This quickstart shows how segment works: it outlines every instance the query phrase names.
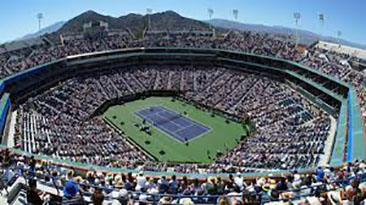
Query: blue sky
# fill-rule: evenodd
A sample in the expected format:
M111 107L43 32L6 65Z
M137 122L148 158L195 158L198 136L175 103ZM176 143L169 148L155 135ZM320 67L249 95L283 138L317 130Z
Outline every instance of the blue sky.
M147 8L152 8L154 13L167 10L173 10L184 16L202 20L208 19L207 9L211 7L214 11L213 18L218 18L233 19L232 10L237 8L239 11L238 21L248 23L271 25L280 25L290 27L294 27L293 13L297 11L301 13L301 17L299 25L301 29L309 30L318 33L322 30L321 25L317 18L317 14L321 13L325 13L325 23L323 29L323 34L335 37L338 30L342 30L342 38L359 43L366 44L366 0L3 0L0 4L0 42L8 41L22 36L28 33L32 33L38 31L38 22L36 18L37 13L42 12L44 15L43 26L47 26L62 20L67 20L87 10L92 10L106 15L117 16L125 15L132 12L144 14Z

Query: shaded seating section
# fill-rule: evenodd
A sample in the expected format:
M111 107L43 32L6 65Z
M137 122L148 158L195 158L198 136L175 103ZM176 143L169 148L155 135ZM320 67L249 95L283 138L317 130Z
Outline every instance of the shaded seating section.
M174 170L180 172L190 172L196 165L185 164L180 167L155 162L138 149L128 142L127 136L122 133L117 133L111 129L98 117L89 117L104 101L149 90L173 90L182 92L181 97L208 107L212 107L242 119L248 116L256 127L256 132L250 137L244 140L232 150L216 160L215 164L204 164L202 172L227 172L229 165L242 168L242 170L265 169L292 169L316 167L324 153L324 147L330 131L330 120L329 115L284 84L269 78L219 67L195 66L148 66L140 65L83 75L69 79L28 100L19 106L17 118L15 140L16 147L28 152L47 155L60 159L68 159L75 162L125 168L138 168L148 170Z

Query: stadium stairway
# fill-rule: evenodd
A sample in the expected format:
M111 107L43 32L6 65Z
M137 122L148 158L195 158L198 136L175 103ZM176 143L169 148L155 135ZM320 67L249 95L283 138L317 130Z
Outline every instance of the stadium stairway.
M335 119L331 116L330 115L331 122L331 126L327 140L325 142L325 146L324 150L325 156L324 154L320 160L319 165L321 166L325 166L329 164L330 159L332 152L332 147L334 143L336 131L337 123L336 119Z
M25 205L29 203L27 203L27 199L26 190L23 188L21 188L15 197L12 201L10 201L6 202L10 205Z
M0 200L0 204L3 205L7 204L12 205L24 205L28 204L27 201L26 190L25 185L26 187L26 182L24 178L13 175L9 177L12 182L10 183L11 185L7 187L8 194L5 190L1 191ZM43 192L55 195L59 195L56 189L48 184L39 182L38 184L37 182L37 189Z
M8 147L14 147L15 143L14 141L15 129L16 120L17 114L17 110L13 111L15 112L11 112L11 117L9 129L9 132L6 144L7 144Z

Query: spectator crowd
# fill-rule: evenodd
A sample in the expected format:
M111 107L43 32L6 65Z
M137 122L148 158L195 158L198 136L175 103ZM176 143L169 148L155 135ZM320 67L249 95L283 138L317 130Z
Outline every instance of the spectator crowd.
M325 155L324 148L328 138L331 124L329 115L284 84L269 78L219 67L159 66L148 66L140 65L83 75L79 75L60 83L41 94L29 99L18 108L15 141L15 146L30 153L45 154L57 158L112 167L135 168L139 167L143 170L166 170L171 169L175 171L193 173L197 171L197 166L203 166L201 172L227 172L236 167L252 169L285 169L314 167L320 162L321 156ZM149 90L161 90L180 91L181 97L192 102L216 109L241 118L248 116L256 126L256 131L249 137L240 142L234 150L227 150L225 155L217 158L214 164L200 165L158 165L142 152L129 143L126 135L117 133L107 126L100 117L90 117L95 110L105 101Z
M200 33L189 33L166 36L166 32L146 34L140 39L136 39L125 32L120 33L116 32L91 38L63 38L52 43L52 40L46 40L42 43L12 50L7 51L5 47L0 47L0 77L2 78L28 68L68 56L85 53L127 48L144 47L174 47L197 48L209 48L240 51L281 58L298 62L307 66L311 67L331 76L353 84L356 88L364 118L366 115L366 104L365 75L361 68L355 67L360 63L364 65L366 60L355 57L348 54L339 53L329 50L323 50L314 46L309 47L305 52L299 53L291 36L249 32L230 31L224 35L216 37L209 35L200 35Z
M89 164L139 170L139 174L106 173L91 171L84 176L62 167L51 168L49 162L37 163L25 156L14 156L8 152L3 153L2 166L19 168L32 179L29 183L29 195L36 200L46 200L35 197L38 182L54 186L50 183L55 179L56 185L64 192L61 201L89 200L96 204L106 200L115 204L125 204L137 201L141 204L150 204L153 194L162 194L158 199L161 204L185 203L213 202L223 204L243 204L249 200L288 201L296 198L298 204L361 204L366 195L365 185L359 176L365 173L366 164L362 161L348 164L338 169L329 166L319 168L313 173L300 174L296 172L287 176L261 177L249 180L243 177L230 175L224 178L216 177L201 179L178 178L174 176L151 177L145 175L143 171L173 171L179 173L241 173L254 170L293 169L317 167L324 155L331 124L330 116L284 84L269 78L219 67L165 66L140 65L125 67L111 71L87 74L69 79L28 100L19 106L16 122L15 147L32 153L48 155L58 159L64 159ZM148 90L165 90L182 91L181 97L192 102L217 109L239 117L249 117L256 127L253 134L210 164L179 164L157 163L130 143L125 135L109 128L99 117L89 117L104 101ZM128 35L114 34L92 39L84 38L62 40L61 44L44 43L10 51L1 48L0 57L0 77L3 78L37 65L72 55L100 51L138 47L166 47L211 48L240 51L292 60L321 71L326 74L350 83L355 86L363 115L366 116L366 103L365 74L360 70L355 69L353 62L365 62L352 56L311 47L302 53L297 52L295 45L290 36L231 31L223 37L201 36L179 36L158 38L147 35L140 39L135 39ZM219 198L202 197L198 199L183 196L209 196L220 194ZM179 198L163 194L179 194Z
M185 205L198 204L218 204L222 205L257 204L279 204L284 205L297 204L302 205L351 204L364 204L366 199L366 161L357 161L338 167L319 167L310 172L299 172L295 170L291 173L254 177L244 176L239 173L223 176L193 177L169 175L171 176L151 176L142 171L131 173L107 172L95 170L84 171L58 165L45 160L40 160L30 157L9 152L9 150L1 150L1 171L14 172L9 183L25 183L25 202L31 204L41 204L45 202L51 204L111 204L115 205L136 204L181 204ZM10 190L10 186L4 188Z

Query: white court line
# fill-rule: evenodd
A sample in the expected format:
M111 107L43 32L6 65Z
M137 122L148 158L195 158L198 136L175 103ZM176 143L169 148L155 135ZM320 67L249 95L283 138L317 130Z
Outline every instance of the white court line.
M175 140L181 143L183 143L185 142L178 140L181 139L181 137L175 134L175 133L168 130L162 126L156 125L152 119L147 116L144 117L138 113L135 114L143 119L146 119L148 122L159 130L165 133Z
M173 136L178 136L175 134L179 134L176 132L182 131L180 130L186 129L195 125L203 129L204 131L198 135L195 136L186 141L187 142L189 142L195 139L200 137L205 134L210 132L211 130L211 128L206 126L204 126L200 123L193 120L187 117L180 115L180 113L175 113L177 112L172 111L164 106L160 106L164 111L176 114L177 115L181 118L189 122L190 124L190 125L181 129L179 129L174 132L173 131ZM169 122L171 122L175 124L177 124L170 120ZM162 118L168 119L166 118L162 116ZM181 138L180 135L179 138ZM160 113L159 111L158 113Z
M174 122L174 121L164 117L165 116L159 115L161 114L158 114L162 112L158 112L157 115L158 115L166 120L168 121L166 122L170 122L176 125L180 128L184 128L192 126L192 123L190 122L189 121L190 125L185 127L184 127L181 125ZM165 112L167 111L162 111Z
M182 128L177 130L173 133L176 133L181 130L191 127L195 125L203 129L205 131L201 133L202 134L196 136L192 138L190 139L192 139L201 135L207 132L212 129L209 127L205 126L198 122L196 122L187 117L183 116L179 113L172 111L170 109L163 106L159 106L166 112L173 113L180 117L176 119L181 119L185 121L190 123L190 125L184 127L179 124L175 123L173 120L169 120L169 119L164 117L159 114L160 113L163 111L157 112L158 115L163 118L174 124L175 124L179 127L181 127Z
M146 116L157 115L165 120L167 121L165 122L170 122L176 125L180 128L186 128L192 126L192 124L196 124L189 121L185 121L190 123L190 125L189 125L185 127L184 127L181 125L174 122L168 118L166 118L166 117L159 114L160 113L165 112L169 112L169 110L164 107L165 106L153 106L136 111L137 114L138 112L141 116ZM161 109L159 110L163 110L161 111L156 112L146 115L141 114L139 113L145 110L147 110L153 107L157 107ZM185 120L186 119L187 119L186 117L179 115L181 114L173 113L176 114L181 118Z
M142 108L137 110L134 112L131 113L139 113L145 110L150 110L150 108L155 107L162 107L160 105L158 106L151 106L146 108ZM153 115L159 112L156 112L152 113L145 116Z
M175 133L179 132L180 131L188 128L193 126L195 124L192 124L186 127L184 127L175 131Z
M187 140L188 142L201 136L211 131L211 128L203 125L199 122L197 122L187 117L183 116L179 113L173 111L166 107L162 105L158 105L160 106L151 106L147 108L140 109L135 112L136 115L142 118L147 120L158 129L168 134L168 135L172 135L177 141L181 142L183 142L178 139L182 139L182 136L178 135L177 131L178 132L184 129L191 127L195 125L203 129L205 131L198 135ZM170 122L178 126L180 129L175 130L174 132L169 130L165 128L161 125L154 125L156 124L154 120L152 120L149 116L155 115L155 114L164 119L168 122ZM185 121L190 123L190 125L185 127L182 126L165 117L160 115L161 112L166 112L175 114ZM141 111L147 110L154 107L164 111L160 111L152 113L147 115L141 114Z
M207 131L211 130L211 127L209 127L205 125L202 125L204 124L193 119L183 116L181 117L183 117L189 121L193 124L196 124L203 128L208 129ZM160 106L168 112L171 112L176 114L179 115L181 114L179 113L178 113L169 109L165 108L165 106Z
M164 132L172 137L177 141L181 142L182 144L182 141L178 140L182 137L175 132L177 132L195 125L205 131L200 134L188 140L188 142L197 139L206 134L211 132L212 128L208 126L207 126L200 122L194 119L188 118L190 117L183 116L179 113L174 110L172 110L168 107L164 106L166 105L162 103L158 103L156 104L151 106L147 108L142 108L138 110L135 111L134 114L143 119L145 119L144 116L147 118L151 125L155 126L159 130ZM160 125L158 126L154 125L154 120L151 120L148 116L154 115L155 114L156 114L160 117L172 123L181 128L173 132L172 131L168 131L165 127ZM159 113L164 111L169 113L177 114L176 115L180 116L180 119L190 123L190 125L188 126L184 127L176 123L171 120L167 120L165 117L160 115ZM145 110L152 108L153 107L160 108L160 110L164 110L163 111L155 112L147 115L143 115L139 112Z

